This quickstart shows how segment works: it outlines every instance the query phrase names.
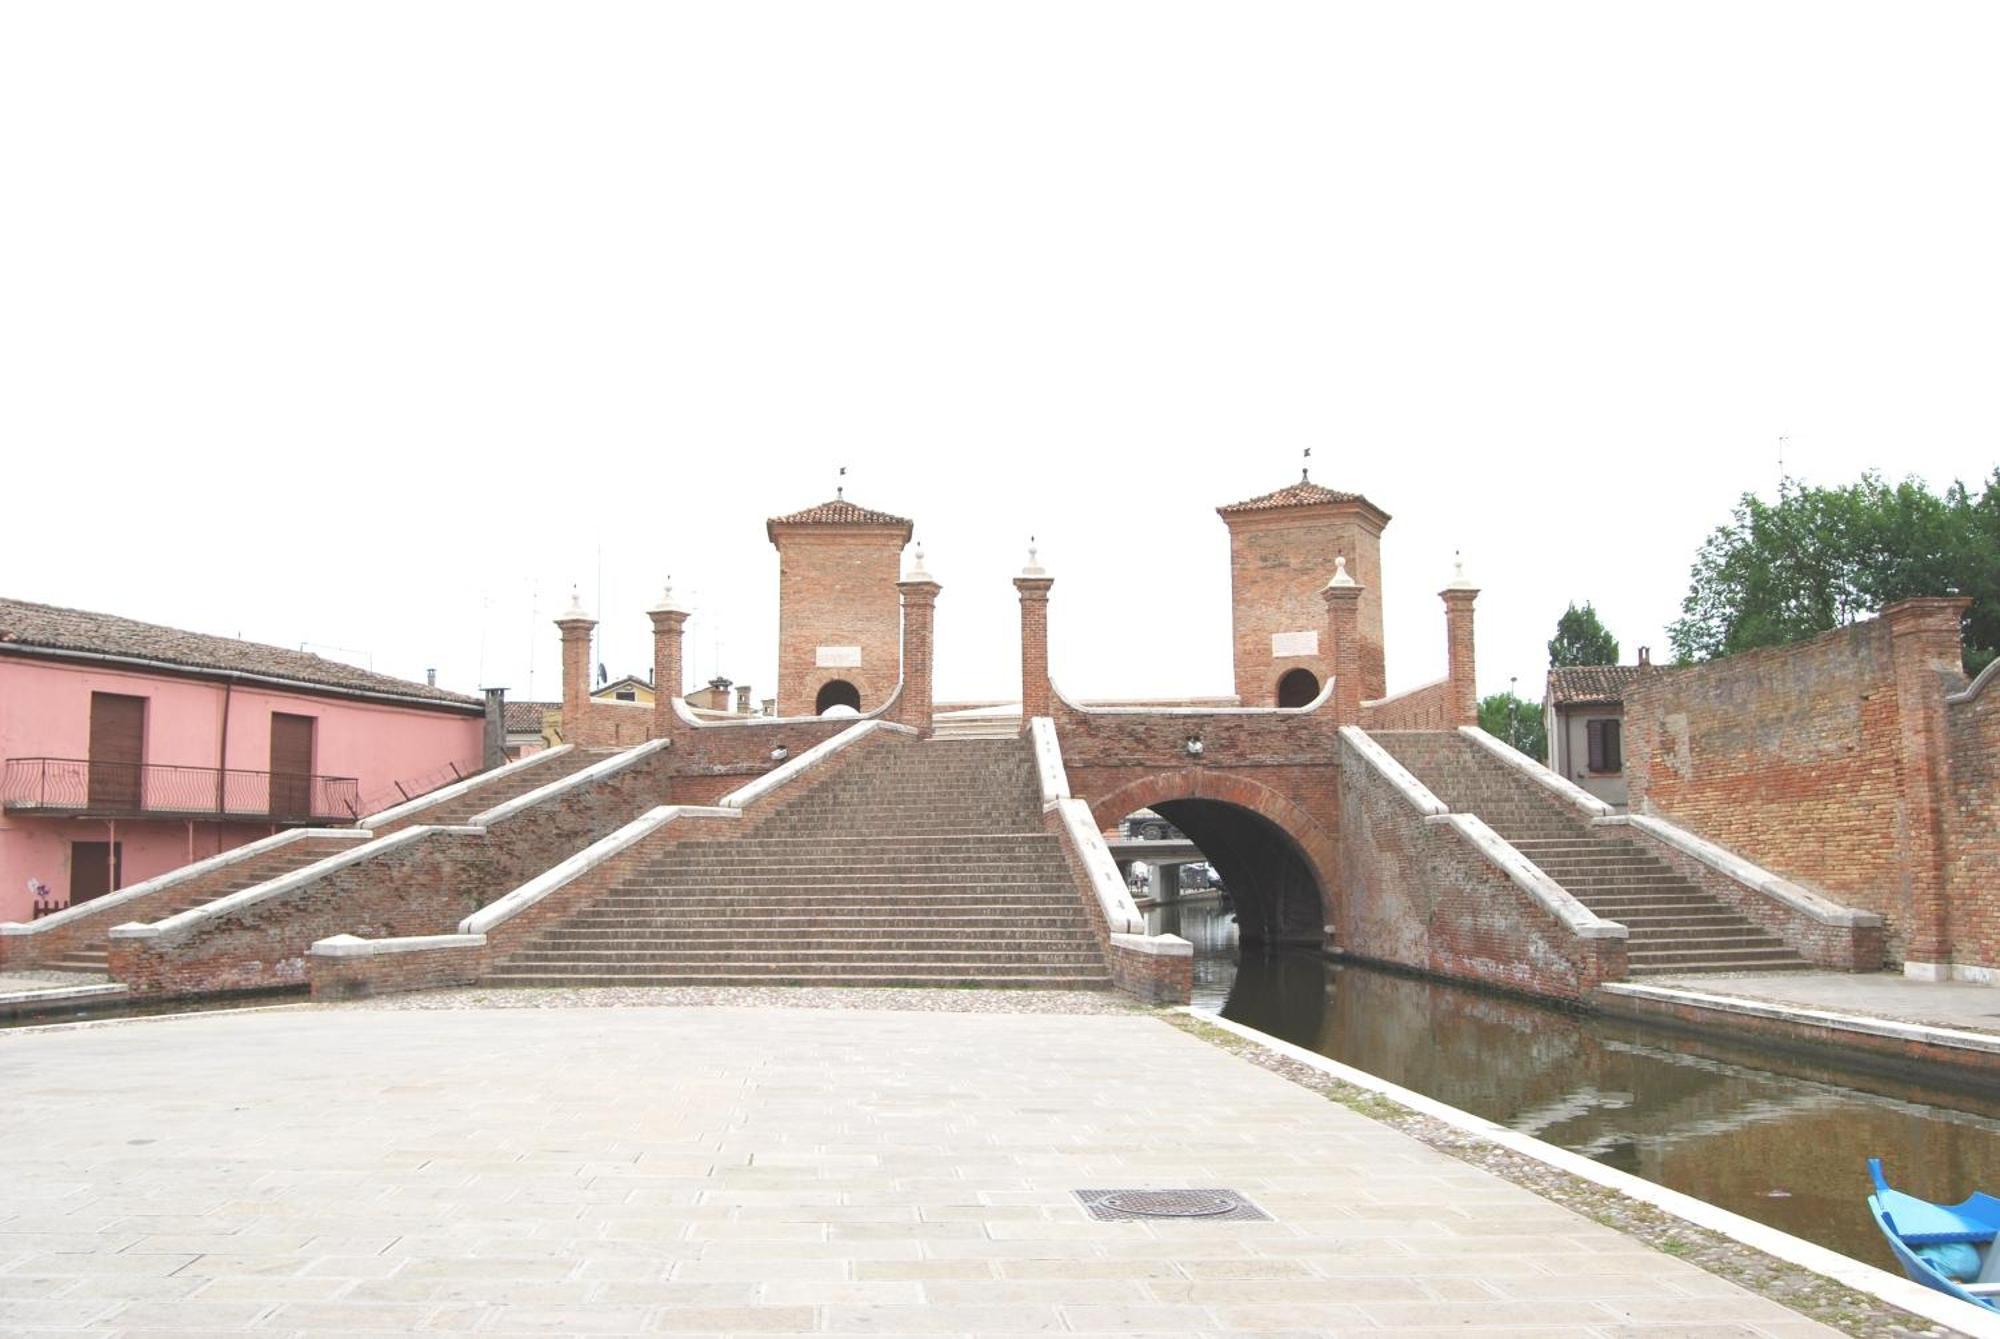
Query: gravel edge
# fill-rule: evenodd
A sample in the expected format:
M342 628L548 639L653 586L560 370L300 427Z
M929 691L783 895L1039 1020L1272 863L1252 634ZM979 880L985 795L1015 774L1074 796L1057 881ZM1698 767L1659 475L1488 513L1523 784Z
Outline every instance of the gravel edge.
M1861 1339L1966 1339L1962 1332L1929 1322L1890 1304L1711 1231L1693 1225L1658 1208L1494 1144L1177 1011L1159 1011L1154 1015L1170 1026L1272 1072L1320 1096L1410 1136L1432 1148L1501 1177L1662 1252L1687 1261L1811 1319Z

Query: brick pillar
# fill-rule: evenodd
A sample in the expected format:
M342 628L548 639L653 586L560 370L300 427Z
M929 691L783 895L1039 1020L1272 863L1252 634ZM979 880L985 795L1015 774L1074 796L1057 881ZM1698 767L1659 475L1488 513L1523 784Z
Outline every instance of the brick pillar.
M1053 693L1048 673L1047 628L1049 593L1054 581L1038 563L1035 549L1031 543L1028 566L1014 580L1020 602L1022 730L1026 730L1031 719L1053 715Z
M1345 557L1336 557L1336 572L1322 592L1327 611L1328 663L1334 678L1332 703L1335 725L1342 726L1359 723L1363 693L1359 613L1363 587L1346 572Z
M484 698L484 719L482 763L487 770L505 763L505 688L486 688L482 690Z
M1453 582L1440 592L1446 608L1448 647L1448 674L1449 726L1476 725L1478 721L1474 640L1474 604L1479 591L1464 576L1462 565L1457 563Z
M573 591L571 606L555 620L562 640L563 736L567 743L585 743L591 679L590 652L591 634L597 624L581 606L580 601Z
M1901 840L1903 897L1908 909L1905 930L1906 975L1933 980L1949 980L1954 948L1947 896L1947 867L1950 851L1949 815L1953 804L1948 726L1944 697L1963 683L1960 620L1970 601L1962 597L1909 599L1887 607L1880 615L1891 631L1892 667L1897 709L1897 782L1906 826Z
M648 612L654 631L653 682L655 695L652 738L668 738L679 723L673 703L681 696L683 684L683 628L691 613L676 601L669 581L657 605Z
M933 639L935 602L942 587L924 570L922 550L919 545L911 573L896 585L902 597L902 695L898 716L902 723L914 727L927 736L931 733L933 710Z

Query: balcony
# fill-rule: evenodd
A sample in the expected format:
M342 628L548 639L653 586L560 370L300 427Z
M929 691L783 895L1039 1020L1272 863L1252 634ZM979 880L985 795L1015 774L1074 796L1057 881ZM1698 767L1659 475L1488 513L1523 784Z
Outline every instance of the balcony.
M9 758L0 777L0 807L10 814L40 814L117 819L145 818L255 821L269 823L351 822L360 812L357 778L183 766L98 762L76 759Z

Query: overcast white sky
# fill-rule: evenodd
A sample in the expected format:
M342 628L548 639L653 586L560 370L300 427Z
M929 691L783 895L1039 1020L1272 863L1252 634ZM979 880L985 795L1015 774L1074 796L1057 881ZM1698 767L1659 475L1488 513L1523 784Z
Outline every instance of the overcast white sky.
M454 687L558 695L555 614L574 580L603 612L603 658L614 675L650 665L647 608L667 572L695 601L690 678L720 671L765 693L775 677L776 562L761 520L827 498L844 463L852 500L914 517L940 582L938 684L945 697L1011 694L1018 680L1013 576L1033 531L1055 576L1051 659L1066 691L1093 696L1229 691L1227 544L1213 507L1283 485L1310 445L1316 481L1363 492L1394 516L1383 545L1391 691L1443 673L1441 603L1455 547L1478 583L1481 688L1539 694L1547 639L1567 600L1593 600L1626 650L1663 644L1697 546L1744 489L1773 490L1781 435L1795 474L1840 483L1866 468L1973 482L2000 458L2000 6L1981 4L1391 4L442 5L11 4L0 10L0 441L10 534L0 593L316 649Z

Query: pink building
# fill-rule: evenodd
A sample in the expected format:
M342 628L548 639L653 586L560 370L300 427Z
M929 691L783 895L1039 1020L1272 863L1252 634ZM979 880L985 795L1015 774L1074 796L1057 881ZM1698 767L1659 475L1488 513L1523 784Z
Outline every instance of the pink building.
M138 882L288 827L340 825L482 766L486 708L479 700L283 648L193 633L106 615L0 598L0 921L17 921Z

